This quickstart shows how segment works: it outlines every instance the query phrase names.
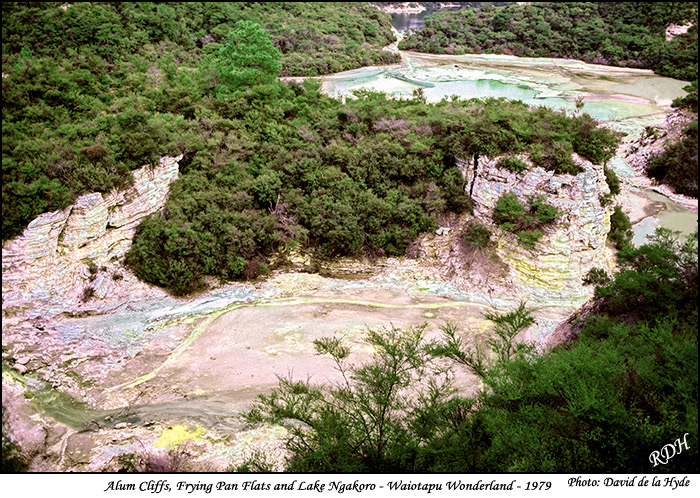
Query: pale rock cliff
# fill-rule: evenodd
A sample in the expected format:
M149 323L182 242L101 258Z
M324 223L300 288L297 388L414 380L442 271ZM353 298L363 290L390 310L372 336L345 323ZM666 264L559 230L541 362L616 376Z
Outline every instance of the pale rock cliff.
M607 235L610 230L610 215L613 207L601 205L600 199L610 192L606 182L603 165L595 165L575 155L573 159L585 169L578 175L560 175L535 166L520 174L496 166L497 159L490 160L482 158L476 168L463 164L459 166L466 175L467 185L474 202L474 216L492 229L498 257L507 266L513 286L513 296L535 305L579 306L592 296L593 288L582 284L582 280L592 267L603 268L610 272L614 265L612 255L606 244ZM531 250L519 244L515 235L497 228L491 217L498 198L506 192L513 192L521 202L526 202L528 198L543 195L547 203L561 211L555 224L542 230L544 235Z
M133 185L128 189L107 194L93 193L83 195L72 205L63 210L42 214L30 223L21 236L6 242L2 249L2 286L3 310L17 306L23 307L37 302L52 303L77 302L87 283L92 287L95 297L105 297L112 280L106 274L90 275L89 265L100 266L121 260L130 248L136 228L143 218L161 209L168 197L170 184L178 177L180 157L162 157L158 166L145 166L133 172Z

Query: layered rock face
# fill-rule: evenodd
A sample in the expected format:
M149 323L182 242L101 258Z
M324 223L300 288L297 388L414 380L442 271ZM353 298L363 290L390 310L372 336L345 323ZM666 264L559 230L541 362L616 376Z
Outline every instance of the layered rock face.
M585 169L578 175L558 175L539 167L532 167L527 171L518 174L496 166L497 160L482 159L476 167L461 165L462 171L466 173L467 184L474 202L474 215L493 230L497 254L509 269L514 288L513 293L532 304L578 306L592 295L593 288L582 285L582 278L594 267L603 268L610 272L614 263L605 242L610 228L610 215L613 207L601 205L600 198L610 192L606 182L603 165L594 165L575 155L573 159ZM531 250L519 244L515 235L495 227L492 217L496 203L503 193L513 192L524 205L529 198L544 196L545 202L557 208L560 213L555 224L542 230L544 235Z
M125 190L112 192L108 194L92 193L79 197L74 204L63 210L42 214L30 223L21 236L6 242L2 250L2 284L3 310L8 308L38 301L50 302L75 300L83 289L89 274L89 265L101 266L122 259L130 247L136 228L143 218L161 209L167 199L170 184L178 177L180 157L162 157L157 167L146 166L133 172L133 186ZM99 280L107 276L100 273L91 285L98 298L106 286Z

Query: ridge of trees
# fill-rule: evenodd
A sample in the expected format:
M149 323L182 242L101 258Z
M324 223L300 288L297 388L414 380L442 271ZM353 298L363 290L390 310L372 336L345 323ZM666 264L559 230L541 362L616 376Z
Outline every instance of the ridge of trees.
M168 52L179 58L196 60L213 50L217 50L237 21L248 21L260 24L273 38L273 42L281 54L281 76L314 76L365 66L397 62L399 57L381 49L394 40L389 16L368 4L356 2L79 2L72 4L57 2L7 2L2 5L3 55L19 53L23 47L30 47L35 56L51 56L55 54L70 57L83 54L95 55L111 63L145 51Z
M115 3L7 2L2 4L3 48L3 241L16 236L39 214L64 208L83 192L105 192L128 185L130 172L166 154L178 154L189 146L180 137L188 121L194 121L198 103L217 82L210 60L220 52L226 37L238 21L257 22L268 32L280 54L281 68L279 75L314 75L397 61L397 56L381 49L393 40L389 16L364 3L308 2L257 3L227 2L153 2Z
M39 213L65 208L83 191L105 192L128 185L129 171L155 161L159 156L183 154L180 179L173 184L165 209L141 223L126 261L140 278L182 295L201 289L208 275L223 280L252 278L267 271L267 256L301 244L322 258L363 253L374 255L401 255L420 232L433 229L442 214L470 209L455 157L528 153L533 163L560 173L573 173L570 153L575 152L597 164L613 156L619 140L614 132L600 127L589 115L573 116L502 99L460 101L449 99L431 105L418 100L393 100L381 94L361 92L344 104L321 94L318 82L286 83L271 80L272 68L263 77L230 87L217 63L231 56L221 44L199 57L195 42L193 50L163 41L156 46L144 45L135 55L102 57L95 47L66 48L59 58L40 54L42 45L6 55L3 94L3 240L16 236ZM13 23L22 8L5 7L11 14L2 23ZM264 49L276 60L275 46ZM102 13L103 3L92 6Z
M432 105L413 100L395 100L366 90L344 104L319 93L317 83L308 81L304 85L290 84L259 85L226 100L214 99L199 122L190 122L187 136L188 152L181 178L174 183L163 212L146 219L140 225L126 261L140 278L167 288L180 295L202 288L206 275L226 280L254 277L267 271L266 259L273 252L301 246L312 250L319 259L347 255L402 255L421 232L436 228L441 215L470 209L471 201L464 190L464 179L454 160L478 153L494 157L507 153L528 153L557 142L598 163L613 156L619 139L613 131L593 127L589 116L570 117L547 109L530 110L524 103L497 99L460 101L447 99Z

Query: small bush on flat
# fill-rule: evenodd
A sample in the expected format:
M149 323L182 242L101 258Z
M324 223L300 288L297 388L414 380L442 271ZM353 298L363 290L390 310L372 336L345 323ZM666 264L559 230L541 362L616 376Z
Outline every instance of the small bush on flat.
M488 246L492 234L485 226L477 222L472 222L465 226L461 233L461 240L468 246L474 248L482 248Z

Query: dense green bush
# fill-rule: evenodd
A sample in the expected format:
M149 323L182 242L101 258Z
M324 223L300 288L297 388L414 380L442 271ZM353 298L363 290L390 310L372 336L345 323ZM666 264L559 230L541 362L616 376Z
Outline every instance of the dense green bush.
M178 250L159 250L163 237L146 237L147 231L137 233L129 261L140 277L163 286L171 272L190 262L189 272L180 281L181 291L198 288L207 274L224 280L252 276L272 252L293 241L314 251L319 258L366 253L372 255L402 255L420 233L437 227L437 217L449 212L467 212L471 203L455 159L488 146L499 152L502 146L524 153L538 143L529 131L541 120L557 123L557 136L572 133L568 140L577 140L578 122L551 111L533 113L522 103L496 99L462 101L444 100L432 105L413 100L395 100L374 92L359 92L356 99L342 103L319 94L317 83L260 85L222 101L212 100L213 110L203 110L199 123L187 123L200 138L193 140L183 176L173 185L162 221L194 232L193 241L171 246ZM535 198L519 223L519 230L530 230L551 222L556 213ZM474 129L489 129L494 121L513 124L513 135L523 140L488 143ZM162 254L163 264L138 270L148 264L147 254ZM226 265L211 264L212 254L225 254ZM613 153L608 143L598 150ZM618 137L610 131L610 143L615 143ZM539 134L545 141L551 140L547 134Z
M255 85L274 83L280 68L280 55L278 49L273 45L271 37L256 23L249 21L239 21L228 35L226 41L219 50L214 65L217 72L219 84L218 88L222 93L243 90Z
M591 268L583 280L583 285L595 285L597 286L606 284L610 281L610 277L604 269L598 268Z
M621 206L615 206L610 219L611 226L610 231L608 234L608 240L613 242L614 246L619 250L623 249L629 245L633 237L632 225L630 219L622 210Z
M484 248L489 244L492 234L490 230L480 223L475 221L470 223L465 226L460 235L462 241L468 246L472 248Z
M38 56L57 54L95 55L112 63L139 53L169 51L183 61L197 62L203 54L219 48L238 21L257 23L272 36L273 42L281 54L282 76L314 76L366 66L399 62L399 56L381 49L394 40L388 15L365 3L345 2L171 2L105 3L80 2L73 4L4 2L3 7L3 54L17 54L28 47Z
M526 231L522 230L517 232L517 237L520 244L525 247L529 248L533 248L536 244L537 241L541 239L544 235L542 232L536 229Z
M507 192L500 196L494 208L493 218L500 228L517 234L518 240L523 246L531 248L535 246L536 242L545 235L539 229L553 224L560 213L556 208L545 203L543 196L528 199L527 205L521 203L513 192Z
M640 314L651 320L658 315L663 315L675 310L682 312L693 309L697 295L697 233L683 242L679 241L677 235L667 229L659 228L654 235L648 236L648 243L635 247L628 244L617 254L622 268L612 280L596 288L596 297L605 299L607 309L614 314Z
M554 171L559 174L570 174L575 175L584 171L583 167L575 163L572 157L574 149L571 143L563 142L558 142L551 144L540 143L531 151L530 158L535 165L543 167L544 169Z
M511 157L504 157L499 159L497 163L497 167L508 169L509 171L517 173L525 171L529 168L527 164L523 161L517 158Z
M604 168L604 173L607 184L610 190L610 194L614 196L619 194L621 190L620 189L620 181L617 175L613 169L605 165Z
M509 192L504 194L498 199L494 209L494 220L502 228L509 231L516 231L516 226L525 214L525 208L514 193Z

